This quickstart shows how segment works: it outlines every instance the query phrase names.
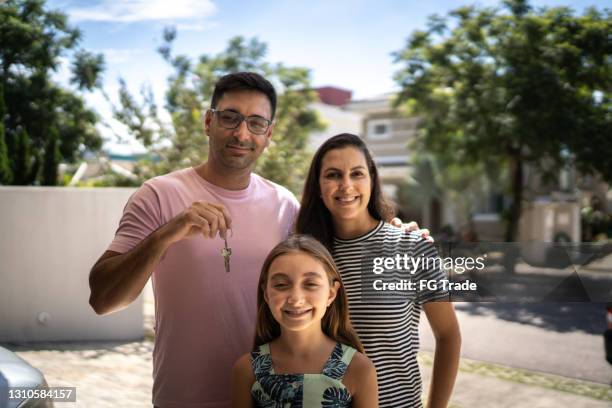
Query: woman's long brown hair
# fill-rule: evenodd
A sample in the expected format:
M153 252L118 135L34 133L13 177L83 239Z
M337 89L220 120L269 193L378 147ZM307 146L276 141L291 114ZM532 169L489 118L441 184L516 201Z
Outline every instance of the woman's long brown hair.
M363 353L364 349L358 336L352 326L349 315L347 296L339 273L331 255L324 246L313 237L306 235L292 235L272 249L265 261L262 268L257 289L257 309L256 330L253 350L257 350L262 345L270 342L280 336L281 332L280 326L273 316L264 296L268 280L269 270L273 261L280 256L297 252L305 253L319 261L325 269L331 286L336 281L340 283L335 299L328 308L321 322L321 327L324 333L333 340L350 346Z

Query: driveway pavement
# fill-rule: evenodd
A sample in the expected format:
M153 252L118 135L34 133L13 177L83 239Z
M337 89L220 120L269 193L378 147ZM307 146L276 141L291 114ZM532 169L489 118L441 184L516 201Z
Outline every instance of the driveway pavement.
M71 386L77 388L77 402L57 404L58 408L80 407L104 408L109 407L151 407L152 369L152 323L153 305L149 290L145 295L145 337L142 341L125 343L89 343L85 342L73 343L13 344L5 345L44 373L50 386ZM503 407L555 408L559 407L608 408L612 405L612 389L609 385L579 380L463 358L451 403L453 408L474 407ZM426 390L431 371L433 358L430 352L422 351L419 356L421 369Z

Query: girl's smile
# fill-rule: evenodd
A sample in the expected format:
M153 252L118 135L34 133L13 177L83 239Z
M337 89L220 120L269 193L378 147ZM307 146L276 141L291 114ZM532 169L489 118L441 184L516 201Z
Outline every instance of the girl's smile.
M316 323L316 329L320 331L320 321L326 313L327 307L335 298L336 286L331 286L326 272L322 264L311 256L298 251L294 251L275 258L270 266L268 279L265 291L265 299L274 317L284 330L304 330Z
M299 318L307 316L313 309L311 307L310 309L300 310L282 309L283 313L287 315L290 318Z

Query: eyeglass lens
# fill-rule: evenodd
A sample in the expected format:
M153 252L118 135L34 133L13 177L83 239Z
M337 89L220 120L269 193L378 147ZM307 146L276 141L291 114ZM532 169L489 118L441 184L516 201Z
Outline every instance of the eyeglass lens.
M217 111L220 124L224 127L230 129L234 129L239 126L242 120L246 120L248 129L252 132L256 134L260 134L265 132L269 128L269 123L266 119L255 116L245 117L239 113L231 111Z

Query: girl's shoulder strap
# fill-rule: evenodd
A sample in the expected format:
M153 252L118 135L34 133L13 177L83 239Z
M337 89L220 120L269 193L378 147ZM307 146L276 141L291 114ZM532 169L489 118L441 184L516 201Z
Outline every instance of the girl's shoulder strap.
M260 346L259 345L259 350L260 354L270 354L270 343L266 343Z
M350 346L343 344L342 345L343 353L342 360L347 366L351 364L350 363L356 351L356 349Z
M324 366L322 374L341 381L344 376L353 357L356 350L352 347L338 342L335 347L330 357Z
M263 376L269 375L272 371L272 361L270 353L270 347L268 343L262 345L256 350L251 353L251 364L255 377L257 381Z

